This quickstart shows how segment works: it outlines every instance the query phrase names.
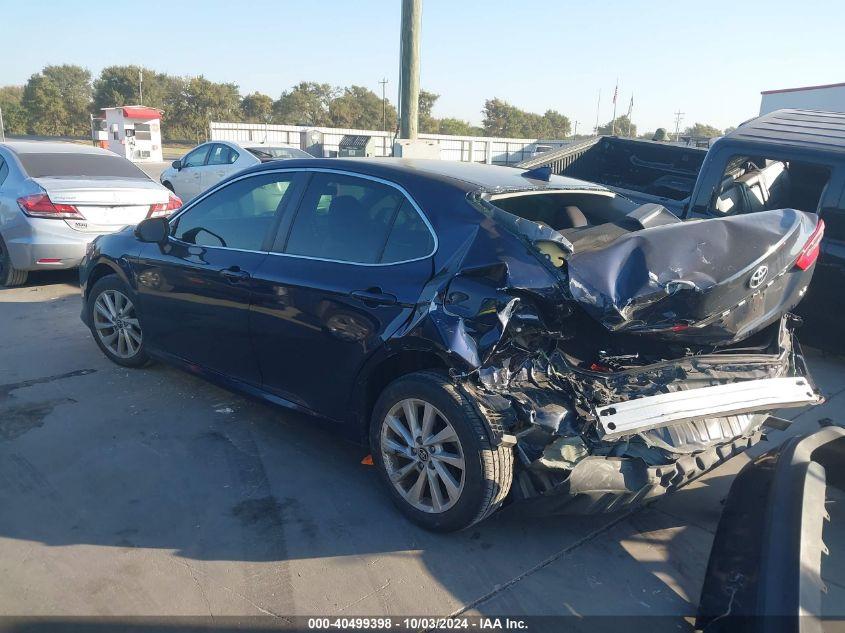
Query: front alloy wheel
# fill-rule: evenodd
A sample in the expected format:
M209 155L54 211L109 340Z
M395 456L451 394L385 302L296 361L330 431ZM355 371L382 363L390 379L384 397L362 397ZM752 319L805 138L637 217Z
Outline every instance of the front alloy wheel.
M136 307L131 298L132 294L127 285L115 275L109 275L98 280L93 286L88 296L88 322L97 345L110 360L120 365L128 367L139 367L147 363L149 358L145 350L144 334Z
M142 344L142 334L133 303L126 295L117 290L105 290L97 296L94 305L93 321L96 333L102 343L111 353L120 358L125 359L131 358L137 354Z
M464 486L466 465L463 449L454 428L442 413L430 403L417 399L408 398L396 403L386 415L382 425L381 442L382 457L388 477L396 490L412 507L423 512L440 513L447 511L459 500Z

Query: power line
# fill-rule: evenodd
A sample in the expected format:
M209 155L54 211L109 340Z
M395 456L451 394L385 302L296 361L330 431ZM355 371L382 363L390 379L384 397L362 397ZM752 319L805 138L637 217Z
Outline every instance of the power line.
M386 125L386 84L390 81L384 78L378 82L382 87L382 94L383 116L383 130L385 131L387 130Z
M675 141L678 142L679 138L680 125L684 117L685 113L680 111L678 111L674 113L675 115Z

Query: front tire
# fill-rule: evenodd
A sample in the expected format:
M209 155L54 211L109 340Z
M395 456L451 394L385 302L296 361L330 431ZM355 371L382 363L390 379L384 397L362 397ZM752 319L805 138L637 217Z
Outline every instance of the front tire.
M141 367L150 361L145 349L143 331L131 293L126 284L115 275L109 275L102 278L95 283L88 296L87 307L90 326L96 343L107 357L113 362L124 367Z
M9 287L19 286L25 283L28 277L28 271L19 270L14 268L5 243L0 236L0 286Z
M510 448L494 445L489 429L469 400L440 373L425 371L406 375L389 384L375 404L370 429L370 441L373 460L396 506L411 521L430 531L447 532L464 529L487 518L499 508L510 490L513 474L513 455Z

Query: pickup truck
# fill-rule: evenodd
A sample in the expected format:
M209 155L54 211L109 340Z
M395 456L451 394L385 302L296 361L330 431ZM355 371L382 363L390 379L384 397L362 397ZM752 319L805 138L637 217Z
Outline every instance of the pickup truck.
M723 217L781 208L791 208L819 214L825 225L820 254L813 282L798 311L809 324L802 332L802 339L825 350L845 352L845 114L791 109L777 111L752 119L713 143L709 150L648 141L613 137L592 138L530 159L520 164L522 168L549 167L552 172L599 183L636 202L660 204L684 219Z

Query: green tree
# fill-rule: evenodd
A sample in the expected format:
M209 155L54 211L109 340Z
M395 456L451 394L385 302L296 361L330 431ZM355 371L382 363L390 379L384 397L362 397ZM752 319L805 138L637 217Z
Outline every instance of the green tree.
M42 71L31 76L24 89L21 102L27 114L28 130L37 134L88 136L90 129L89 113L91 106L91 75L89 71L78 66L70 65L46 66Z
M370 129L381 129L383 116L382 105L382 99L372 91L365 87L353 85L344 89L342 94L331 101L329 110L331 125L343 128ZM397 113L395 107L388 102L386 106L386 117L387 129L395 128L397 120Z
M531 134L539 138L552 139L563 139L569 136L571 132L571 123L569 118L562 114L554 110L547 110L542 117L539 132L543 132L540 134Z
M666 129L661 127L656 130L651 140L663 142L668 142L670 139L669 135Z
M21 103L26 115L28 133L49 136L60 136L66 133L65 124L67 113L62 102L61 92L55 83L40 73L31 76L24 88Z
M497 98L493 98L485 101L482 112L484 116L482 124L486 134L503 137L521 137L524 123L524 112L508 103Z
M440 95L424 90L420 90L418 101L419 123L419 131L429 133L438 133L440 123L432 114L433 108Z
M2 112L3 127L5 134L12 135L22 135L27 133L27 119L26 112L21 102L24 90L24 86L5 86L0 88L0 112Z
M711 138L722 136L723 131L711 125L699 123L695 123L694 125L685 129L684 135L696 137Z
M103 108L115 107L138 104L168 110L177 95L172 94L174 83L173 78L165 74L134 65L126 66L110 66L103 69L93 84L93 107L95 114L100 113ZM143 104L140 97L139 72L143 79Z
M331 119L329 110L333 100L338 94L339 90L328 84L312 82L301 82L290 90L283 92L280 97L273 105L273 116L276 123L294 125L325 126L330 125Z
M725 128L724 133L726 135L736 130L737 128L732 126L728 126L730 127Z
M619 116L615 119L598 128L598 135L611 135L631 137L636 137L638 127L629 120L628 116L623 114Z
M271 121L273 117L273 99L267 95L255 91L254 93L244 96L241 102L241 109L244 120L248 122L266 123Z
M209 81L203 76L184 78L178 100L172 107L171 121L174 129L186 138L199 142L207 136L210 121L236 121L240 119L240 97L237 85L230 83L217 83Z
M469 136L483 134L483 130L471 125L469 122L454 118L445 118L436 120L438 124L436 130L432 131L440 134L444 134L464 136Z
M495 98L485 101L483 112L484 116L483 123L484 132L490 135L515 138L538 138L555 139L568 137L572 128L569 118L554 110L549 110L543 115L524 111L502 100Z

